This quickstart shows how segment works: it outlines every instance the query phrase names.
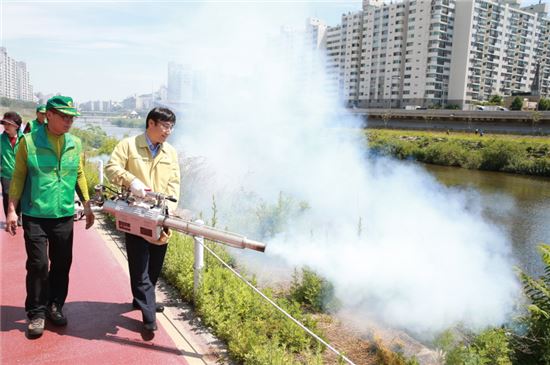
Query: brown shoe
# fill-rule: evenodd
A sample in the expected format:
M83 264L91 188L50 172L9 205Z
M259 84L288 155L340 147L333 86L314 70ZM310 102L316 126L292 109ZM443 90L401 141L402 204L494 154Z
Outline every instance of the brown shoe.
M27 336L30 338L40 337L43 333L45 324L45 319L41 317L34 317L30 319L29 319L27 327Z

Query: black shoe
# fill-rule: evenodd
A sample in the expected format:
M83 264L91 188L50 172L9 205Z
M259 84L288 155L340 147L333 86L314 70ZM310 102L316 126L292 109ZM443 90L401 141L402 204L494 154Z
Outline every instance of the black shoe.
M67 325L67 319L63 314L60 308L54 303L53 303L48 306L48 308L46 312L47 317L54 325L59 326L63 326Z
M27 337L32 338L40 337L43 333L45 324L45 319L42 317L38 317L36 316L30 319L29 319L26 330L27 336Z
M164 312L165 307L162 304L156 303L156 312L158 313L160 313ZM138 304L134 299L132 302L133 309L140 309L139 305Z
M156 321L154 322L146 323L145 322L143 327L144 329L145 330L151 332L156 331L158 328L156 322Z

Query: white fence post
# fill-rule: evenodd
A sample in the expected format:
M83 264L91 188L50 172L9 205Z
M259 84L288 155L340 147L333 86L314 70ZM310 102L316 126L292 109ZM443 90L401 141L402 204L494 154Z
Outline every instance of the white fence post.
M194 301L196 302L198 296L198 292L202 279L202 270L204 266L204 237L200 236L193 236L194 242L194 289L193 287ZM200 220L196 220L195 223L199 225L204 225L204 221Z

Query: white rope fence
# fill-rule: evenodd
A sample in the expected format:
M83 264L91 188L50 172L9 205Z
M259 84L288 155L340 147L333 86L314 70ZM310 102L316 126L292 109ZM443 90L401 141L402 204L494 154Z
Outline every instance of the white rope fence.
M240 274L236 270L231 267L218 256L215 252L202 242L201 241L202 246L218 260L222 264L258 294L273 306L306 332L315 339L320 342L328 348L338 356L349 364L355 365L352 361L324 340L317 335L312 331L292 316L277 304L258 289L248 281Z

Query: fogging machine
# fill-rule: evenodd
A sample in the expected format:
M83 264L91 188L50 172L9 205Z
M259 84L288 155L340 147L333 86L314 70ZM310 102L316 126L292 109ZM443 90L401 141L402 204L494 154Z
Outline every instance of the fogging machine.
M116 221L116 228L121 231L142 237L151 242L158 242L163 232L171 229L192 236L201 236L206 239L241 249L247 248L258 251L264 252L266 247L264 243L249 239L242 235L204 225L185 218L169 215L166 201L177 202L174 197L155 192L147 192L145 197L139 198L127 191L118 192L103 185L97 185L95 189L96 193L92 203L105 212L112 214ZM107 190L113 193L110 198L106 198L105 194Z

